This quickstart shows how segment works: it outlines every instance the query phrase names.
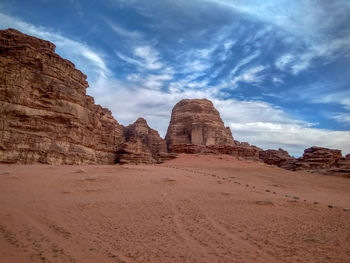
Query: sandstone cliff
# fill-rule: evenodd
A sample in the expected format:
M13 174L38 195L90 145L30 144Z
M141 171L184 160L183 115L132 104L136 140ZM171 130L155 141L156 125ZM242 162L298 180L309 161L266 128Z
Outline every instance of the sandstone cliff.
M150 128L144 119L139 118L134 124L124 127L113 118L110 111L94 103L94 99L85 93L88 86L85 75L75 68L74 64L55 53L55 44L23 34L16 30L11 29L0 31L0 162L13 163L33 163L70 164L93 163L105 164L124 163L158 163L175 157L177 153L198 153L227 154L257 160L291 170L307 170L350 177L350 155L343 157L340 151L318 147L312 147L305 150L303 157L296 159L282 149L265 151L255 146L233 140L230 129L224 126L219 113L208 99L185 99L176 104L173 110L165 141L159 136L158 132Z
M165 140L161 138L156 130L150 128L147 123L145 119L139 118L136 122L124 128L124 135L126 142L124 143L120 152L120 158L118 162L122 164L129 163L159 163L165 160L170 159L175 157L176 155L168 153L166 144Z
M184 99L177 103L174 107L172 111L170 124L165 138L167 142L169 149L177 145L183 145L188 144L208 146L213 146L234 145L234 143L230 129L225 127L218 111L214 107L211 101L204 99Z
M107 164L115 163L117 156L117 152L124 140L122 127L112 116L109 110L94 104L93 98L85 94L88 86L85 75L75 68L74 64L62 58L55 53L55 45L49 42L23 34L13 29L0 31L0 162L32 163L36 162L62 164L96 163Z
M225 127L219 113L214 107L212 102L206 99L184 99L175 105L172 111L171 119L166 136L168 147L171 152L180 153L225 154L256 160L259 160L259 152L263 150L245 142L241 143L233 139L231 131L229 127Z

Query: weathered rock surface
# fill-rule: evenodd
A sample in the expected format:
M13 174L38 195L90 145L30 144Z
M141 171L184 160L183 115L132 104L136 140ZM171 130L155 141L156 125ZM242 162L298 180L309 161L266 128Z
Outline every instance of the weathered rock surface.
M342 158L341 151L318 147L312 147L305 150L303 157L295 159L282 149L264 151L257 147L244 142L234 141L230 129L224 126L219 113L210 101L205 99L191 99L183 100L176 104L173 110L165 141L159 136L158 132L150 128L145 120L141 118L131 125L124 127L113 118L110 111L94 103L94 99L85 93L88 86L85 75L75 68L74 64L55 53L55 44L23 34L16 30L10 29L0 31L0 162L13 163L31 163L72 164L90 163L113 164L118 161L122 163L158 163L175 157L177 153L200 153L227 154L257 160L291 170L308 170L350 177L350 154Z
M342 155L340 150L319 147L314 146L305 150L304 151L303 157L297 160L302 169L312 170L321 169L328 169L332 167L338 160L342 158Z
M340 150L313 146L305 150L303 156L297 159L290 159L282 163L278 166L290 170L304 170L314 172L322 173L332 175L339 175L343 176L350 177L350 155L343 157Z
M115 163L119 149L124 140L122 127L112 116L109 110L94 104L93 98L85 94L88 86L85 75L75 68L74 64L62 58L55 53L55 45L49 42L23 34L13 29L0 31L0 162L17 163L30 163L39 162L44 163L67 164L93 163L108 164Z
M242 157L248 159L255 160L259 161L259 152L263 150L253 145L246 144L240 145L236 145L230 146L232 145L222 146L208 146L189 144L179 144L173 146L170 148L171 152L178 153L201 154L226 154L238 157Z
M136 122L124 128L124 134L126 142L124 144L120 152L120 156L119 163L123 164L126 163L160 163L164 161L175 157L177 155L168 153L166 144L165 140L161 138L156 130L150 128L147 123L145 119L139 118Z
M271 165L275 165L279 166L283 163L287 161L289 161L296 158L291 157L288 152L280 148L277 150L270 150L260 151L259 154L259 159L263 161L263 162Z
M350 178L350 154L347 155L337 160L335 164L333 165L329 171L329 172L334 174L343 176L348 177Z
M177 145L185 145L190 144L204 146L225 146L229 145L233 146L234 144L233 138L230 129L225 127L218 111L214 107L211 101L204 99L184 99L177 103L173 108L169 127L165 138L170 149Z

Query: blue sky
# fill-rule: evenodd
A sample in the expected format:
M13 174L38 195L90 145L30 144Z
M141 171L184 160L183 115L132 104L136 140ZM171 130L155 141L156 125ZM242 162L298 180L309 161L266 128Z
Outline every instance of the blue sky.
M230 126L235 139L249 142L265 149L282 147L298 157L304 149L314 145L342 149L344 155L350 152L350 0L329 1L325 0L178 0L105 0L99 1L65 0L58 1L50 0L0 0L0 29L11 27L26 33L54 42L60 55L70 60L88 76L89 85L88 94L94 96L96 102L112 110L114 116L122 125L127 125L142 116L164 137L173 105L182 98L210 98L219 110L226 126Z

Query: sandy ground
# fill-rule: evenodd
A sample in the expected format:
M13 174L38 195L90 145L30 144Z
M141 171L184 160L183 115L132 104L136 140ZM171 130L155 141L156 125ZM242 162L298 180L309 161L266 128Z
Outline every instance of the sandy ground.
M160 165L111 166L0 165L0 262L192 262L350 262L350 212L342 209L350 206L350 179L287 171L263 164L241 160L228 156L179 155L181 157Z

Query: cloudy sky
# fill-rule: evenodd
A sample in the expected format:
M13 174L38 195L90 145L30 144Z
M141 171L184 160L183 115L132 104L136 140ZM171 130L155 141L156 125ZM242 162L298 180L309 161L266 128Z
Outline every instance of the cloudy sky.
M344 0L194 0L106 0L94 1L72 0L0 0L0 29L15 28L23 32L54 42L57 47L57 53L71 61L88 76L89 86L88 93L95 97L96 102L112 110L114 117L122 124L127 125L133 122L140 116L146 118L151 127L157 129L164 137L173 105L182 98L210 98L220 112L225 124L231 128L234 138L240 141L247 141L265 149L282 147L295 156L300 156L304 149L314 145L342 149L344 155L350 152L350 0Z

